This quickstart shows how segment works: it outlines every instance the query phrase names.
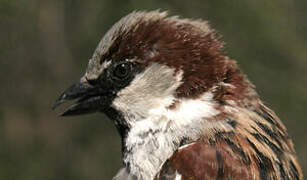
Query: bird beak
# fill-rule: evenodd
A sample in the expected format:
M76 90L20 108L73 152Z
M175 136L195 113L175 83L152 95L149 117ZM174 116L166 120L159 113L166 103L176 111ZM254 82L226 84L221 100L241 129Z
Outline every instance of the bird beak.
M54 110L55 108L64 103L71 100L76 100L76 102L72 105L65 111L61 114L61 116L65 116L80 115L84 114L93 113L103 109L106 105L106 102L107 96L102 93L100 88L90 85L87 81L81 80L78 83L74 84L64 91L56 101L52 109Z

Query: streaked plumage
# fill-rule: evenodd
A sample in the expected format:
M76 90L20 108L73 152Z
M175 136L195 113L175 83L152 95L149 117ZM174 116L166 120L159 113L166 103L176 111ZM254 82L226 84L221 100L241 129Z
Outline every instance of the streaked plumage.
M81 81L64 92L57 102L56 106L68 100L77 99L77 103L68 109L63 115L74 115L100 111L108 115L114 122L122 138L123 154L123 167L114 178L114 180L133 179L195 180L212 179L302 179L302 173L296 157L292 142L288 135L284 126L275 114L261 102L254 87L240 70L234 61L223 54L221 50L223 43L219 41L214 30L210 28L206 22L200 20L182 19L178 17L168 17L165 12L151 11L153 12L133 12L122 19L111 28L100 42L89 63L87 71Z

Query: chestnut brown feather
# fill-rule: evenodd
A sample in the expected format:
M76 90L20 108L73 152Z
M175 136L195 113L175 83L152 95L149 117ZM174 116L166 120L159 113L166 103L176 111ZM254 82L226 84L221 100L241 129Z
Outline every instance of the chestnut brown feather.
M84 79L98 90L103 89L107 92L95 94L101 98L93 103L86 103L82 109L74 112L90 112L94 107L96 111L102 111L114 120L122 136L123 148L124 167L115 178L115 180L132 179L150 179L167 180L251 179L255 180L278 179L290 180L303 178L301 169L298 163L292 141L288 135L285 127L274 112L264 105L256 92L255 87L242 72L234 60L227 57L222 50L224 44L213 29L204 21L169 17L164 13L155 11L151 12L134 12L125 17L113 26L99 44L90 62ZM132 63L137 68L127 81L120 86L109 77L116 63ZM92 88L85 91L79 88L72 88L79 90L69 94L70 89L59 99L58 104L81 95L88 98L86 93L90 93ZM190 110L197 115L189 116ZM106 103L100 99L109 99ZM202 109L195 106L206 107Z

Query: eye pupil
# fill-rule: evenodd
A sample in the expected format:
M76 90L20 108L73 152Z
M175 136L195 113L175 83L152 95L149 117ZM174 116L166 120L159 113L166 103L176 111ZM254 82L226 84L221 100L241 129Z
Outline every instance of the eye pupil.
M127 72L127 69L125 64L120 64L122 65L119 65L118 69L117 72L118 70L118 75L121 76L125 76Z
M123 63L118 65L117 65L115 69L114 74L117 78L122 78L120 79L124 78L129 75L130 68L129 64Z

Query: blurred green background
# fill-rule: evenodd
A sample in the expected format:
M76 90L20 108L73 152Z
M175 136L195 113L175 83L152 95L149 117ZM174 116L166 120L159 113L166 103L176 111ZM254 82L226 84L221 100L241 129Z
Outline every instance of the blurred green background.
M85 71L88 61L101 38L110 26L123 16L134 10L151 10L155 9L168 10L171 15L178 15L190 18L201 18L210 21L211 26L218 30L226 44L225 53L238 61L243 70L257 87L258 91L262 98L279 116L288 128L288 132L293 138L303 170L307 173L307 132L306 128L307 102L307 22L307 1L301 0L256 0L221 0L217 1L201 0L188 1L170 0L145 1L141 0L43 0L0 0L0 80L1 84L0 93L0 180L44 180L63 179L83 180L110 179L121 166L120 139L111 121L101 114L69 118L61 118L57 116L57 112L52 111L51 107L60 93L71 84L79 79Z

